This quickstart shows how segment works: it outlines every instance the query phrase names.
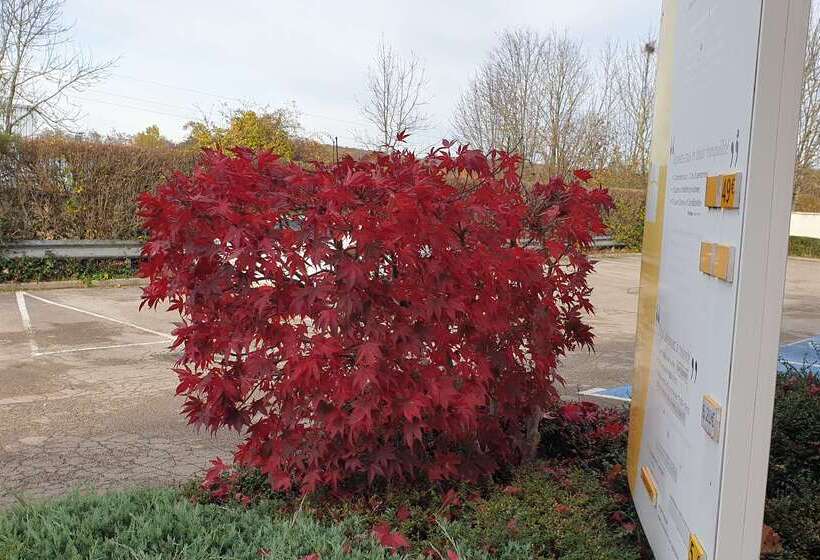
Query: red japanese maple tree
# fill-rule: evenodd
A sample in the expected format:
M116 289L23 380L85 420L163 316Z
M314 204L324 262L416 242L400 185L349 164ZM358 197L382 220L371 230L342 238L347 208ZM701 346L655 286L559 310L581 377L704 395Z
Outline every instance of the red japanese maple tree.
M215 430L226 425L246 435L233 459L241 465L261 468L276 490L297 485L304 493L354 477L401 479L425 476L432 480L477 478L525 456L532 447L532 422L556 396L557 362L569 349L592 345L592 333L583 316L591 311L587 278L594 265L582 250L604 229L600 214L612 205L605 190L584 185L585 171L569 182L558 178L525 190L518 175L519 157L501 152L485 153L445 142L422 159L407 151L307 168L284 161L270 153L238 149L231 155L205 151L192 175L177 174L139 202L148 234L141 274L150 279L142 303L153 307L166 300L183 317L174 332L181 355L175 369L189 422Z

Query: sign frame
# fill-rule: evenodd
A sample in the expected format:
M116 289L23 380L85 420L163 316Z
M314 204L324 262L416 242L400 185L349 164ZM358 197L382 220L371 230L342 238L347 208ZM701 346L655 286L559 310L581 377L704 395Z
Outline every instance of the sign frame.
M788 245L789 226L800 103L800 88L811 0L757 0L745 2L750 10L760 9L748 143L745 165L725 172L738 172L737 190L732 189L731 202L722 209L741 213L739 241L733 251L728 273L714 282L735 282L726 393L723 404L708 394L698 395L695 405L711 415L703 430L721 447L718 495L712 535L704 540L693 532L688 536L688 548L675 548L653 511L666 488L657 484L641 459L649 437L659 437L644 426L657 421L658 406L648 401L654 370L655 322L660 320L659 296L663 258L663 244L670 153L675 151L671 114L675 103L672 77L679 40L690 30L679 28L678 11L716 3L712 0L664 0L659 51L657 88L642 268L628 463L628 480L648 537L659 560L687 558L696 542L697 557L708 559L759 559L775 386L775 377ZM699 200L705 199L707 183L705 179ZM693 488L706 481L686 480ZM694 255L695 267L703 255ZM740 151L740 141L732 151Z

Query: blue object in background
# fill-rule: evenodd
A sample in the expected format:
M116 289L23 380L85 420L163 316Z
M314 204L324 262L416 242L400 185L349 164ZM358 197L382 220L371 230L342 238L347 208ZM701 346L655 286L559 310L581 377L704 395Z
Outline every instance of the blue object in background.
M820 335L817 336L781 346L778 364L778 372L786 372L793 368L800 370L805 367L808 372L812 372L816 374L820 374Z
M779 355L777 371L783 373L795 369L800 370L804 368L808 371L820 375L820 335L814 337L781 346ZM627 402L631 401L632 391L631 384L608 388L597 388L581 391L580 395L604 398Z
M624 385L620 386L607 388L598 388L582 391L580 394L587 396L591 396L628 402L631 401L632 393L632 389L631 385Z

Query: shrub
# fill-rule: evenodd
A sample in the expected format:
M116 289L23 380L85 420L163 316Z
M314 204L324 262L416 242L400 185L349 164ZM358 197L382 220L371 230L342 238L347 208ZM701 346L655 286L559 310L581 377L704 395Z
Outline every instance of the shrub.
M556 364L567 351L592 344L592 334L582 315L592 310L586 279L593 266L582 250L604 229L600 214L612 204L604 189L588 189L578 180L555 179L524 193L517 173L518 157L445 146L420 159L408 152L381 154L369 161L344 160L310 169L284 162L270 153L236 149L235 157L207 151L191 176L180 174L141 199L141 213L150 236L141 273L150 279L142 301L152 307L167 299L184 321L174 332L183 351L176 371L188 421L214 430L226 426L247 432L234 458L239 465L261 468L275 489L289 489L294 482L305 492L352 478L406 479L424 475L431 480L480 478L506 463L515 463L532 450L539 416L556 397Z
M610 190L614 203L614 209L604 218L611 237L626 249L635 250L640 250L642 246L645 214L645 191L639 190Z
M768 477L765 523L773 528L782 538L783 553L773 557L785 560L807 560L820 557L820 451L820 381L805 368L793 369L785 374L778 375L774 409Z
M227 150L240 146L256 149L270 150L287 159L291 159L294 154L294 139L299 127L298 116L294 110L287 108L274 110L230 109L225 107L222 114L225 126L219 126L209 122L191 122L186 125L190 135L188 143L198 150L204 148Z
M797 236L789 236L789 255L794 256L810 258L820 258L820 239Z
M585 467L590 467L604 474L608 473L611 468L625 465L626 461L625 451L627 439L628 411L623 408L607 408L588 401L563 403L556 406L545 415L540 427L542 436L539 451L540 456L549 459L580 461Z
M0 240L29 239L135 239L141 235L140 223L136 213L137 194L151 189L174 169L191 169L194 157L174 148L148 149L121 144L81 141L58 136L20 141L14 150L0 153Z
M77 279L82 280L102 280L132 276L133 272L129 259L57 258L49 256L44 258L8 258L0 257L0 282L22 282Z

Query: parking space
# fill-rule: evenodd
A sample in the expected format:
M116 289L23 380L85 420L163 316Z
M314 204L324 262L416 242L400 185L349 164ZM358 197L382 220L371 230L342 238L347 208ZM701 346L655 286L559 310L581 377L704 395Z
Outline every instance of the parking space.
M164 484L186 480L205 467L216 454L227 458L237 438L235 434L211 435L193 430L179 414L181 400L174 396L176 379L171 370L175 357L168 349L174 314L138 309L140 288L92 288L0 293L0 505L10 503L17 496L24 498L61 494L74 487L113 488L127 486ZM627 383L631 377L640 256L602 257L590 282L594 286L596 353L577 352L567 357L560 371L567 383L564 391L571 394L593 387L609 387ZM820 332L820 261L792 259L789 263L781 343L804 340Z
M17 496L30 497L59 494L73 487L109 488L126 485L155 484L185 480L206 466L209 459L218 454L227 457L233 439L228 434L215 437L194 431L179 414L180 401L174 397L175 378L170 369L176 357L168 349L174 316L168 313L138 310L140 288L133 287L0 293L0 439L0 504L9 502Z

